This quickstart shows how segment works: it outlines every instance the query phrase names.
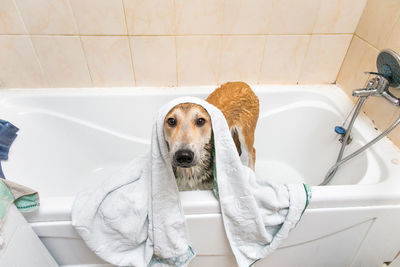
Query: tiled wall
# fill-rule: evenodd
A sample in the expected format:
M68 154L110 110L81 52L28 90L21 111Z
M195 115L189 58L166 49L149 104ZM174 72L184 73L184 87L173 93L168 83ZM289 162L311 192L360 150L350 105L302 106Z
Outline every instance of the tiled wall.
M6 88L21 87L73 87L96 86L169 86L219 84L229 80L243 80L250 83L334 83L339 70L367 0L161 0L0 0L0 87Z
M370 77L364 74L365 71L376 71L376 59L379 52L383 49L389 48L400 54L400 0L369 0L363 13L345 58L337 79L337 83L350 95L354 89L363 88ZM382 98L371 97L367 101L364 111L375 123L380 129L386 129L399 115L400 109L392 105ZM400 127L397 127L389 136L400 148ZM400 96L400 92L392 91L398 96Z

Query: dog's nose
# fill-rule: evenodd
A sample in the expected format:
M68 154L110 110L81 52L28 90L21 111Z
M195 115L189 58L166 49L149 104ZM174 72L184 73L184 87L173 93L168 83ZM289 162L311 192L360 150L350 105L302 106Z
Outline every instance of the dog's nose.
M181 165L187 165L191 164L194 158L194 153L190 150L185 149L181 149L176 152L174 157L176 162Z

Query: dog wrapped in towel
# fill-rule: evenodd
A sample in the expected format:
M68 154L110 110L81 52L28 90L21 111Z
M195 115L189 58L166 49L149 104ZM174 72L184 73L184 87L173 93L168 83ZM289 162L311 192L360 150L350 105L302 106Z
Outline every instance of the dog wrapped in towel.
M256 179L255 174L250 168L242 165L226 121L221 111L205 101L197 98L186 97L173 100L160 109L154 120L150 153L135 159L124 169L95 188L91 188L77 195L72 210L72 224L90 248L103 259L118 266L186 266L195 255L188 236L183 212L166 142L163 135L163 125L165 117L172 108L181 103L192 103L201 105L210 114L214 141L215 163L214 193L219 200L226 234L239 266L249 266L258 260L263 258L276 249L298 222L308 203L311 193L307 185L301 184L273 185L264 180Z

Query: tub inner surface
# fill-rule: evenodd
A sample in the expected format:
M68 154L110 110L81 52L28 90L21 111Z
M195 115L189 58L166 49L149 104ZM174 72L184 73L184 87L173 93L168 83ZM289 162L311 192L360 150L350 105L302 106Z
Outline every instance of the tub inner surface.
M184 89L133 89L129 90L119 89L53 90L39 90L29 94L16 91L1 97L1 118L8 120L20 128L17 138L9 154L10 161L4 162L4 172L8 178L38 190L42 197L54 197L73 196L79 191L110 176L138 155L149 150L153 116L159 107L168 101L179 96L189 95L204 98L213 90L188 88ZM325 174L335 161L340 148L339 137L333 130L335 125L341 125L351 108L348 100L343 102L343 93L336 88L326 87L319 90L315 88L301 90L289 87L284 89L255 87L254 89L260 100L260 114L255 137L256 159L256 172L259 179L271 179L279 183L300 182L316 185L322 181ZM331 184L375 184L385 179L385 168L371 149L341 167ZM348 148L346 154L365 144L366 138L358 131L357 122L353 132L354 140ZM335 103L335 96L340 96ZM376 131L371 127L370 132Z

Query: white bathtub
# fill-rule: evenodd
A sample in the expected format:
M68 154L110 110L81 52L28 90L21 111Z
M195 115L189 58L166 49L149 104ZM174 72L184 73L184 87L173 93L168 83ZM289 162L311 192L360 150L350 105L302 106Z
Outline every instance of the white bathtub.
M205 97L211 90L206 88L186 88L168 89L146 88L103 88L99 89L68 89L0 90L0 118L9 120L20 128L20 132L10 152L10 160L3 163L5 175L10 179L38 190L41 197L41 208L36 212L26 215L28 221L60 265L77 266L102 266L106 264L89 250L70 225L70 210L75 194L84 188L92 185L109 176L136 156L148 149L153 113L166 101L182 95ZM400 154L396 147L385 138L357 158L351 160L339 170L331 185L323 187L313 186L313 197L310 205L300 222L280 249L254 266L378 266L393 259L400 249ZM253 86L260 99L261 109L256 135L257 162L256 170L260 178L266 178L281 182L302 181L314 186L320 183L329 167L335 162L340 145L333 129L335 125L340 125L352 107L351 102L339 88L333 85L315 86ZM235 261L224 233L218 203L209 191L197 191L180 193L188 225L190 238L198 255L192 262L190 266L235 266ZM345 153L363 145L378 134L373 124L362 114L355 124L354 140Z

